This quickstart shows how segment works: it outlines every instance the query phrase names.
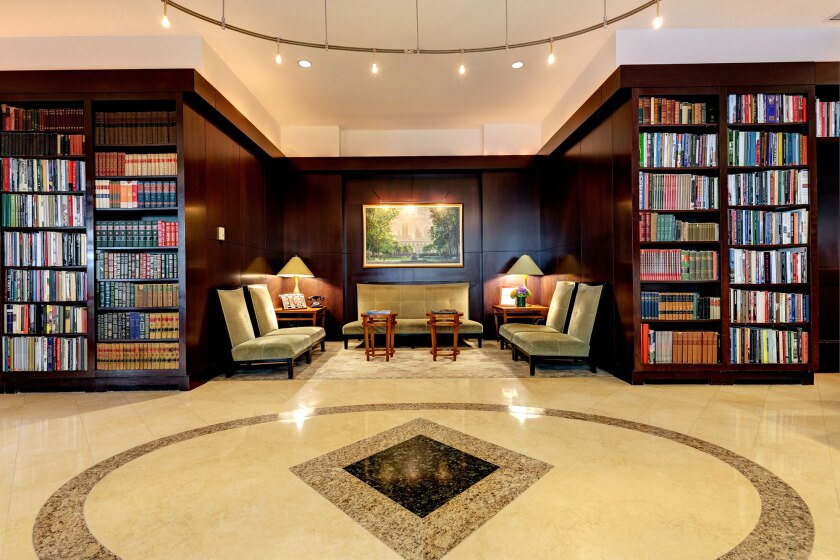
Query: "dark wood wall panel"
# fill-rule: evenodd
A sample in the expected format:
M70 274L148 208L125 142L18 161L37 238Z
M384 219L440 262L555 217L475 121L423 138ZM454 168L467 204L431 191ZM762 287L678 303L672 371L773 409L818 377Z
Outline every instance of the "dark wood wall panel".
M215 292L216 288L231 288L251 283L269 283L279 290L278 282L274 279L276 254L268 249L266 224L280 216L280 201L278 196L266 196L266 177L268 162L257 157L191 107L184 107L185 152L185 210L187 217L186 253L187 267L187 363L190 376L200 374L229 359L229 343ZM225 241L217 241L216 227L225 227ZM277 235L271 236L274 250L278 247Z
M835 372L840 371L840 144L835 140L817 140L817 161L819 179L817 187L819 236L818 242L819 252L819 289L820 321L819 325L820 339L820 371Z

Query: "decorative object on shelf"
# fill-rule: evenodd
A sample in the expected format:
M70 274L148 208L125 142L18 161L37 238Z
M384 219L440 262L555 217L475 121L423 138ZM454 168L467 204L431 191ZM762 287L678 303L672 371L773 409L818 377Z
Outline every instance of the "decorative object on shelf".
M514 286L504 286L500 288L500 292L499 305L504 306L514 306L516 303L515 298L511 295L512 291L517 288Z
M363 268L452 267L463 267L463 203L390 203L389 204L363 205L363 241L364 247Z
M520 274L523 276L522 285L510 292L510 297L516 299L516 305L520 307L524 307L526 298L532 296L532 292L527 288L527 279L528 275L542 276L543 273L530 256L524 253L508 271L507 274Z
M317 295L313 295L308 298L310 302L310 308L323 308L325 299L324 296Z
M306 309L307 306L305 297L299 293L293 293L291 294L281 294L279 297L284 310L295 309Z
M312 278L314 275L300 258L295 254L277 274L280 277L294 277L295 283L293 293L296 294L300 294L298 279L300 277ZM305 307L305 303L302 307Z

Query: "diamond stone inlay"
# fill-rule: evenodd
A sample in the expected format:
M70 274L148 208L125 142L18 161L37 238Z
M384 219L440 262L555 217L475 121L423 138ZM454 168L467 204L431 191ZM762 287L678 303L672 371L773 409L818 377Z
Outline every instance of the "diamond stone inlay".
M292 467L291 471L333 504L406 559L434 560L442 557L536 482L551 469L551 465L421 418L417 418L389 430Z
M417 435L412 438L345 467L348 472L422 518L492 473L499 467L488 462L423 435Z

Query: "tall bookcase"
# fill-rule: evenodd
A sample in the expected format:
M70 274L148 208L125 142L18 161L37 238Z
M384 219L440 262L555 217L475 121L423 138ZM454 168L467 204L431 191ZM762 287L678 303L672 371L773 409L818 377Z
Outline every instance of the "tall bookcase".
M88 298L89 270L89 217L86 206L86 158L89 148L89 126L85 119L85 102L81 99L61 99L47 95L36 99L16 96L4 97L0 102L0 227L3 245L0 273L4 285L0 297L3 312L0 387L5 390L30 380L49 379L81 380L90 378L88 335L91 306Z
M644 119L634 118L632 181L634 223L642 224L652 211L645 197L648 176L668 174L689 187L699 182L717 182L719 187L705 206L693 200L688 208L678 203L655 211L669 216L667 223L680 222L716 224L720 233L717 240L652 242L641 237L647 233L643 225L635 228L633 241L634 297L634 358L633 381L695 379L721 383L752 380L783 379L811 383L819 362L819 324L816 319L819 302L818 255L814 248L817 238L815 88L811 86L632 88L632 107L644 110L645 99L662 98L685 104L706 104L715 122L685 122L645 124ZM678 166L642 166L646 140L653 136L661 140L670 135L715 135L718 148L716 165L687 162ZM674 276L639 279L646 267L645 253L653 248L717 253L717 276L698 275L681 270ZM774 116L754 123L752 118L729 115L729 99L758 99L758 93L781 99L786 95L803 96L805 111L795 122L773 122ZM807 185L807 196L771 199L732 200L729 182L749 177L752 187L757 174L765 178L784 176ZM745 161L732 151L735 139L740 139L747 156L757 144L759 151L770 137L788 145L799 137L803 154L792 154L793 159ZM765 265L775 273L804 261L794 278L742 278L743 258L751 258L763 274ZM650 292L674 294L663 309L672 314L677 299L677 316L650 320ZM741 296L739 309L760 304L763 310L777 308L777 315L761 316L743 310L737 317L732 307L734 296ZM699 300L719 298L719 317L695 314ZM762 237L795 228L799 238ZM786 264L770 265L770 258L782 255ZM792 304L793 310L783 317L778 308ZM677 338L690 349L677 350ZM718 343L712 351L707 348L713 338ZM745 292L762 292L750 300ZM698 136L689 136L691 145Z
M95 370L97 378L110 380L110 384L135 383L138 378L154 379L161 384L169 384L185 376L185 344L182 327L185 320L185 265L183 233L183 156L179 139L184 135L179 117L180 105L175 99L99 101L93 103L94 177L93 202L94 228Z

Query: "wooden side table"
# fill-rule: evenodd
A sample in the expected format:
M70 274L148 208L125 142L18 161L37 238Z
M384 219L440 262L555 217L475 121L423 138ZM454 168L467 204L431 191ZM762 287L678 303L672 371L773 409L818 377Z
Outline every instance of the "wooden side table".
M512 320L528 320L537 321L546 319L549 307L540 305L528 305L525 307L520 307L495 304L493 309L495 324L495 331L496 339L499 340L499 327L504 324Z
M291 309L275 308L275 312L277 317L278 322L307 322L314 326L320 326L324 328L325 324L326 307L313 308L308 307L301 309Z
M461 352L458 348L458 329L464 313L437 313L429 312L427 315L430 327L432 347L431 353L435 362L438 356L445 357L452 357L453 361L457 361L457 355ZM451 349L447 348L442 349L438 348L437 341L437 329L440 327L447 327L452 328L453 342Z
M361 314L363 329L363 334L365 345L365 351L366 361L370 361L372 357L384 356L387 362L394 354L394 338L396 327L396 323L397 313L379 314L368 314ZM377 327L384 329L385 339L385 348L377 349L375 343L375 336Z

